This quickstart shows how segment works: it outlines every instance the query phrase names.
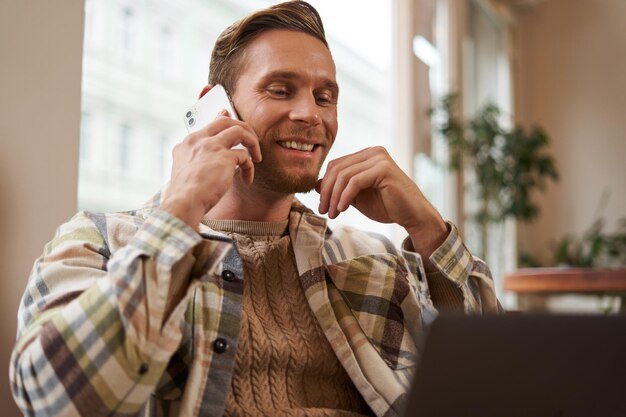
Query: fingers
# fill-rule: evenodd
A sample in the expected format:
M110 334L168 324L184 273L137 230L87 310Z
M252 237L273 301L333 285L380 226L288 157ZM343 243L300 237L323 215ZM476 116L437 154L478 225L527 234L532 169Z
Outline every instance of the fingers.
M320 203L319 210L321 214L328 213L331 218L336 217L340 211L344 211L348 208L350 201L343 200L341 206L339 206L342 192L352 178L359 173L374 166L388 155L385 149L380 147L366 149L334 160L329 163L324 177L317 186L317 190L320 194Z
M375 166L370 169L364 170L352 176L344 188L340 190L340 192L337 198L338 200L334 215L335 217L347 209L362 191L376 186L376 182L380 177L381 171L378 166ZM331 203L331 207L334 207Z
M213 136L217 134L228 127L235 125L238 125L249 131L252 134L256 134L252 128L248 123L238 120L230 118L226 109L224 109L217 115L216 119L209 123L205 126L192 134L193 135L202 137L205 136Z
M342 212L347 210L357 197L363 191L377 186L377 182L383 173L379 167L377 161L366 160L345 168L338 174L333 184L328 184L323 195L324 200L328 202L327 211L329 216L332 220Z
M256 134L250 132L239 125L231 126L223 130L212 138L214 142L228 148L232 148L241 144L246 148L250 158L255 162L260 162L262 158L258 139Z
M334 218L347 209L351 205L355 205L361 212L364 208L369 211L368 205L375 204L380 205L381 193L386 184L394 183L397 174L396 170L397 166L383 147L372 147L330 162L323 179L318 182L316 189L320 194L320 201L319 212L323 214L327 213L330 218Z
M209 138L228 148L241 144L248 149L249 155L254 162L260 162L262 158L258 142L258 138L251 126L247 123L224 116L228 113L224 110L216 119L201 129L187 136L183 142L193 147L200 142Z
M346 167L367 160L362 151L333 160L329 163L324 178L319 182L317 191L320 193L320 202L319 211L323 214L328 212L331 204L332 191L337 181L338 176Z
M370 167L370 163L363 161L345 168L335 174L334 183L330 189L330 184L329 182L328 187L327 195L325 200L328 201L328 210L331 218L335 218L340 212L344 211L348 208L349 202L343 208L339 205L343 193L345 189L351 182L354 176L359 174Z
M198 99L202 98L205 94L209 92L214 86L213 84L208 84L204 86L200 93L198 97Z
M247 151L242 149L234 149L229 152L232 152L236 162L236 164L239 168L240 175L242 180L248 185L252 184L254 177L254 165Z

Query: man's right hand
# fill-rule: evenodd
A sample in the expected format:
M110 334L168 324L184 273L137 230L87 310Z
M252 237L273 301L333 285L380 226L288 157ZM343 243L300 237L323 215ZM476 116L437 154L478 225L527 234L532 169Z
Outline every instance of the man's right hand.
M254 178L254 162L260 162L262 158L258 138L254 131L247 123L229 118L225 110L220 113L216 119L205 127L189 135L173 148L173 161L170 184L164 194L160 208L177 217L197 231L202 218L222 197L232 185L237 167L243 181L250 185ZM241 143L246 149L230 149Z

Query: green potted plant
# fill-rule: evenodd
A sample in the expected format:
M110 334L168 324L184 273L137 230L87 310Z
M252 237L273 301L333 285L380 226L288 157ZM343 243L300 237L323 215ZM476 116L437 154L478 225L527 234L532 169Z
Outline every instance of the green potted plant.
M475 181L467 185L474 193L479 202L479 209L473 216L480 230L480 256L486 257L488 250L488 232L490 224L503 222L508 218L529 222L539 214L539 208L530 198L531 192L536 189L544 189L548 179L558 180L558 174L552 157L545 152L549 141L548 135L538 126L527 132L519 126L507 129L499 122L501 111L495 104L488 104L472 119L465 121L458 117L456 109L458 97L455 93L444 97L441 101L430 113L442 122L434 124L447 143L450 155L449 168L453 170L468 169L473 170Z
M529 255L524 258L525 267L505 276L504 281L504 288L518 294L520 308L527 310L546 310L547 301L555 295L570 294L582 294L595 297L596 305L593 311L607 313L617 312L626 313L626 218L621 218L617 230L610 232L604 232L605 222L601 216L579 237L568 235L561 238L554 246L552 266L543 266ZM571 306L570 308L578 311L579 307Z
M539 215L539 208L530 198L531 192L537 189L543 190L548 180L559 180L553 159L546 151L550 139L541 128L536 127L527 132L518 126L506 130L500 122L501 112L497 106L490 104L485 105L476 116L468 120L459 119L457 109L458 95L452 94L443 98L432 111L436 128L447 142L450 156L449 167L453 170L470 170L473 174L472 181L466 184L479 202L479 209L472 215L480 231L480 255L485 258L489 250L488 241L489 226L512 218L519 221L529 222ZM519 294L520 306L523 310L545 309L547 298L558 294L573 293L599 295L601 299L621 297L620 311L626 313L626 219L622 220L619 229L613 233L604 232L604 221L601 217L579 238L567 235L554 244L553 265L546 267L541 265L529 256L522 254L518 262L523 268L504 276L504 289ZM600 309L608 312L613 307Z
M567 235L560 239L555 247L553 259L553 263L558 266L565 266L583 268L622 268L626 267L626 218L621 219L617 230L613 232L604 232L605 222L604 218L600 217L585 231L581 238L577 238L571 235Z

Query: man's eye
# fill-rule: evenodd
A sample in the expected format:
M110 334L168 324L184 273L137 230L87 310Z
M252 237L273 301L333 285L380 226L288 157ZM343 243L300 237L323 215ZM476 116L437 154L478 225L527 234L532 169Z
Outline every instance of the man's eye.
M335 102L333 97L327 94L319 94L316 99L317 103L321 105L325 105L334 104L334 102Z
M287 89L281 88L271 88L267 90L274 96L278 97L283 98L288 96L288 92Z

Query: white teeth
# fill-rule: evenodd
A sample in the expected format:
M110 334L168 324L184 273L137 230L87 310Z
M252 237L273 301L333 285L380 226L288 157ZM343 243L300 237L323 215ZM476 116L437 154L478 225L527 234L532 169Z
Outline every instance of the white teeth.
M290 149L294 149L302 151L311 152L314 146L313 144L301 143L300 143L293 141L286 141L284 142L279 142L279 144L283 147Z

